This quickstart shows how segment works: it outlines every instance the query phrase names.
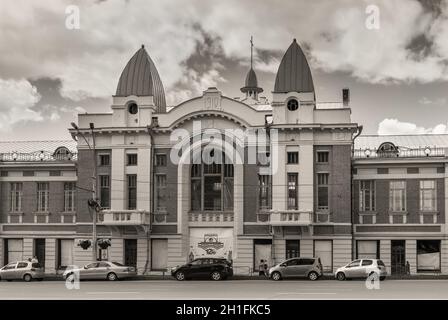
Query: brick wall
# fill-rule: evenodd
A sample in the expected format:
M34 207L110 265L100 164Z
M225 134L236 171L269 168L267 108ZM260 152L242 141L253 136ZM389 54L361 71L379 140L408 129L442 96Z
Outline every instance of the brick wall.
M338 223L351 223L351 145L334 145L332 148L330 164L330 208L332 215L333 222Z

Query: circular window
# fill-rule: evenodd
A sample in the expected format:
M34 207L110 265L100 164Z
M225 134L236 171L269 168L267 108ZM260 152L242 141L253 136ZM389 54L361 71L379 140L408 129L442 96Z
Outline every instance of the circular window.
M138 111L138 107L136 103L130 103L128 106L128 112L131 114L137 114Z
M287 107L289 111L294 111L298 109L298 101L296 99L292 99L287 102Z

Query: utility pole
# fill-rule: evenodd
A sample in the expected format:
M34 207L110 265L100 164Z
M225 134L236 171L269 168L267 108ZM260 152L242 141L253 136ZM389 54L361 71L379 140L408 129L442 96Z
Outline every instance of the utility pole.
M101 211L101 207L97 197L97 169L96 148L96 144L94 130L94 123L89 123L89 127L91 132L92 138L92 146L88 141L84 134L79 131L79 127L74 123L72 121L71 126L77 131L77 135L80 135L84 140L89 149L92 153L93 168L92 183L92 198L88 200L88 206L93 210L92 233L92 260L93 262L97 261L97 213Z
M93 168L92 187L93 211L92 237L92 261L97 261L97 213L100 209L100 206L98 202L97 193L97 167L96 150L96 146L94 130L94 123L90 123L89 126L91 131L93 148L92 151L92 158L94 166Z

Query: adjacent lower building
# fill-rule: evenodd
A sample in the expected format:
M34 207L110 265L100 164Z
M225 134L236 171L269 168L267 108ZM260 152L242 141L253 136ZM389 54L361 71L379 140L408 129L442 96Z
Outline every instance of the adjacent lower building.
M166 106L164 87L154 63L142 45L122 70L109 113L79 114L77 124L69 129L74 141L0 143L0 260L2 264L35 256L43 263L47 272L52 273L71 265L84 265L94 260L110 260L135 266L140 274L162 271L199 257L224 257L233 261L235 274L252 274L257 272L261 259L272 265L296 256L319 257L327 274L355 258L376 257L383 259L392 272L403 272L408 260L411 272L446 272L445 222L447 179L446 135L426 137L425 148L416 147L422 137L377 137L359 136L361 128L351 120L348 89L343 89L342 103L322 103L317 100L311 70L302 50L295 39L283 56L277 73L271 101L264 97L252 65L247 75L240 98L230 98L214 87L206 89L202 95L170 107ZM91 242L95 231L98 241L96 246Z

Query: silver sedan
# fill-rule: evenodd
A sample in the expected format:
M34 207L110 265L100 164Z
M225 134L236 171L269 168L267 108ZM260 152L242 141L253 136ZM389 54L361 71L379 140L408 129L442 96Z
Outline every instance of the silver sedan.
M63 274L64 279L74 281L78 275L80 280L108 280L113 281L117 280L132 277L137 275L135 267L125 266L117 262L100 261L85 265L83 268L68 268Z

